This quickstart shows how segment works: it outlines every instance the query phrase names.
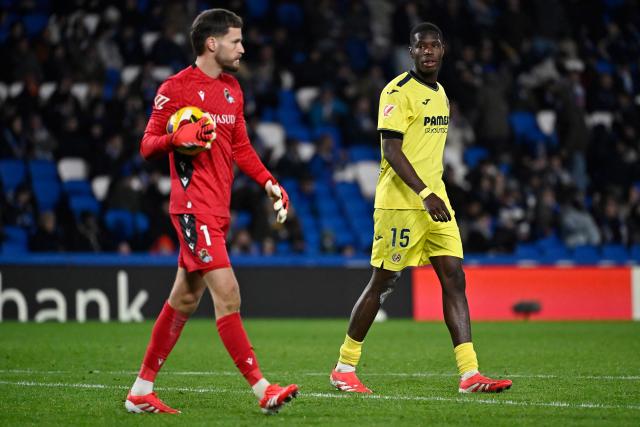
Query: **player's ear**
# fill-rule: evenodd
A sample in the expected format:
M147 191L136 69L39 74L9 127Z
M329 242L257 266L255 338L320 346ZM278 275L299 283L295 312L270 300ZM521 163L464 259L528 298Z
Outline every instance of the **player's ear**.
M215 52L217 47L217 43L218 43L215 37L211 36L207 38L205 42L205 45L208 50L212 52Z

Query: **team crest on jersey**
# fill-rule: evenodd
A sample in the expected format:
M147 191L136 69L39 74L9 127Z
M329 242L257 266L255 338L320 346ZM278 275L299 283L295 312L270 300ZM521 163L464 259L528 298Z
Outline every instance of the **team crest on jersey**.
M232 97L228 88L225 88L224 91L224 95L228 103L230 103L230 104L235 102L235 98L234 100L233 95Z
M199 251L199 256L202 261L206 263L208 263L212 261L212 258L206 249L205 250L204 248Z
M400 262L401 258L401 255L398 253L396 253L392 255L391 260L395 263L396 263Z
M396 106L393 104L386 104L383 109L383 115L384 117L388 117L390 116L392 111L394 110Z

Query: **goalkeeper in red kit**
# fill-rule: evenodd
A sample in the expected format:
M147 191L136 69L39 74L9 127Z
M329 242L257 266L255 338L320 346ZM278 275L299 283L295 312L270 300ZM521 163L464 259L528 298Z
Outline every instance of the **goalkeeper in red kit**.
M279 223L286 221L288 195L260 161L247 136L243 111L243 93L237 80L229 72L237 71L244 51L242 43L242 18L225 9L210 9L199 14L193 22L190 35L193 48L197 57L194 64L167 79L159 88L150 118L141 143L140 151L145 159L169 155L171 175L170 215L180 241L180 248L176 278L170 294L155 323L139 373L126 399L125 406L129 412L174 413L180 412L162 402L153 390L155 378L176 343L187 320L196 309L206 289L211 293L215 309L216 323L220 338L239 370L252 388L264 413L274 413L298 394L298 387L294 384L283 387L268 382L263 375L239 314L240 300L239 286L231 266L225 244L230 220L230 198L234 165L264 188L273 201ZM171 134L166 133L167 122L173 113L186 106L195 106L210 116L182 126ZM182 154L199 147L203 150L195 155Z

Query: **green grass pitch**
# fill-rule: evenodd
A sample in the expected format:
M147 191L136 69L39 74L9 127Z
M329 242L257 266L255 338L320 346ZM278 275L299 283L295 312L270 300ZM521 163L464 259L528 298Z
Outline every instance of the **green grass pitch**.
M179 416L126 414L122 403L142 358L152 323L139 324L19 324L10 322L0 324L0 426L27 425L245 425L341 425L345 426L492 425L640 425L640 323L620 322L558 323L525 322L519 323L474 323L474 340L483 373L514 379L514 388L500 394L458 394L455 362L445 325L396 319L374 325L366 341L359 373L362 380L376 393L371 396L348 395L333 389L327 381L346 329L346 320L245 320L246 327L255 347L263 371L272 382L296 382L301 388L300 396L276 416L262 415L252 394L219 341L213 320L193 320L188 323L181 339L156 381L156 390L167 403L182 410Z

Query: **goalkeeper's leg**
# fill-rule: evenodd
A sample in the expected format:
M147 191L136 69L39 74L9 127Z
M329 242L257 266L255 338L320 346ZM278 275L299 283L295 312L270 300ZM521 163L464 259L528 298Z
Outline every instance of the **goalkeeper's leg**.
M240 299L239 286L231 266L207 272L203 277L212 295L215 311L217 329L222 342L239 370L251 387L259 402L259 406L264 413L269 414L277 413L285 403L289 402L298 395L298 385L292 384L282 387L277 384L270 384L265 378L260 370L257 358L244 328L240 313Z
M160 401L153 391L155 379L157 375L179 338L182 330L189 317L196 309L206 286L198 272L189 273L183 268L179 268L176 277L170 296L156 319L139 373L127 397L125 406L129 412L160 412L173 413L178 412Z
M396 272L374 267L371 279L353 308L345 341L340 349L340 354L337 364L330 377L330 383L340 390L350 392L371 393L371 390L362 384L355 374L356 367L360 358L363 341L385 299L393 290L396 282L400 276L400 272Z

